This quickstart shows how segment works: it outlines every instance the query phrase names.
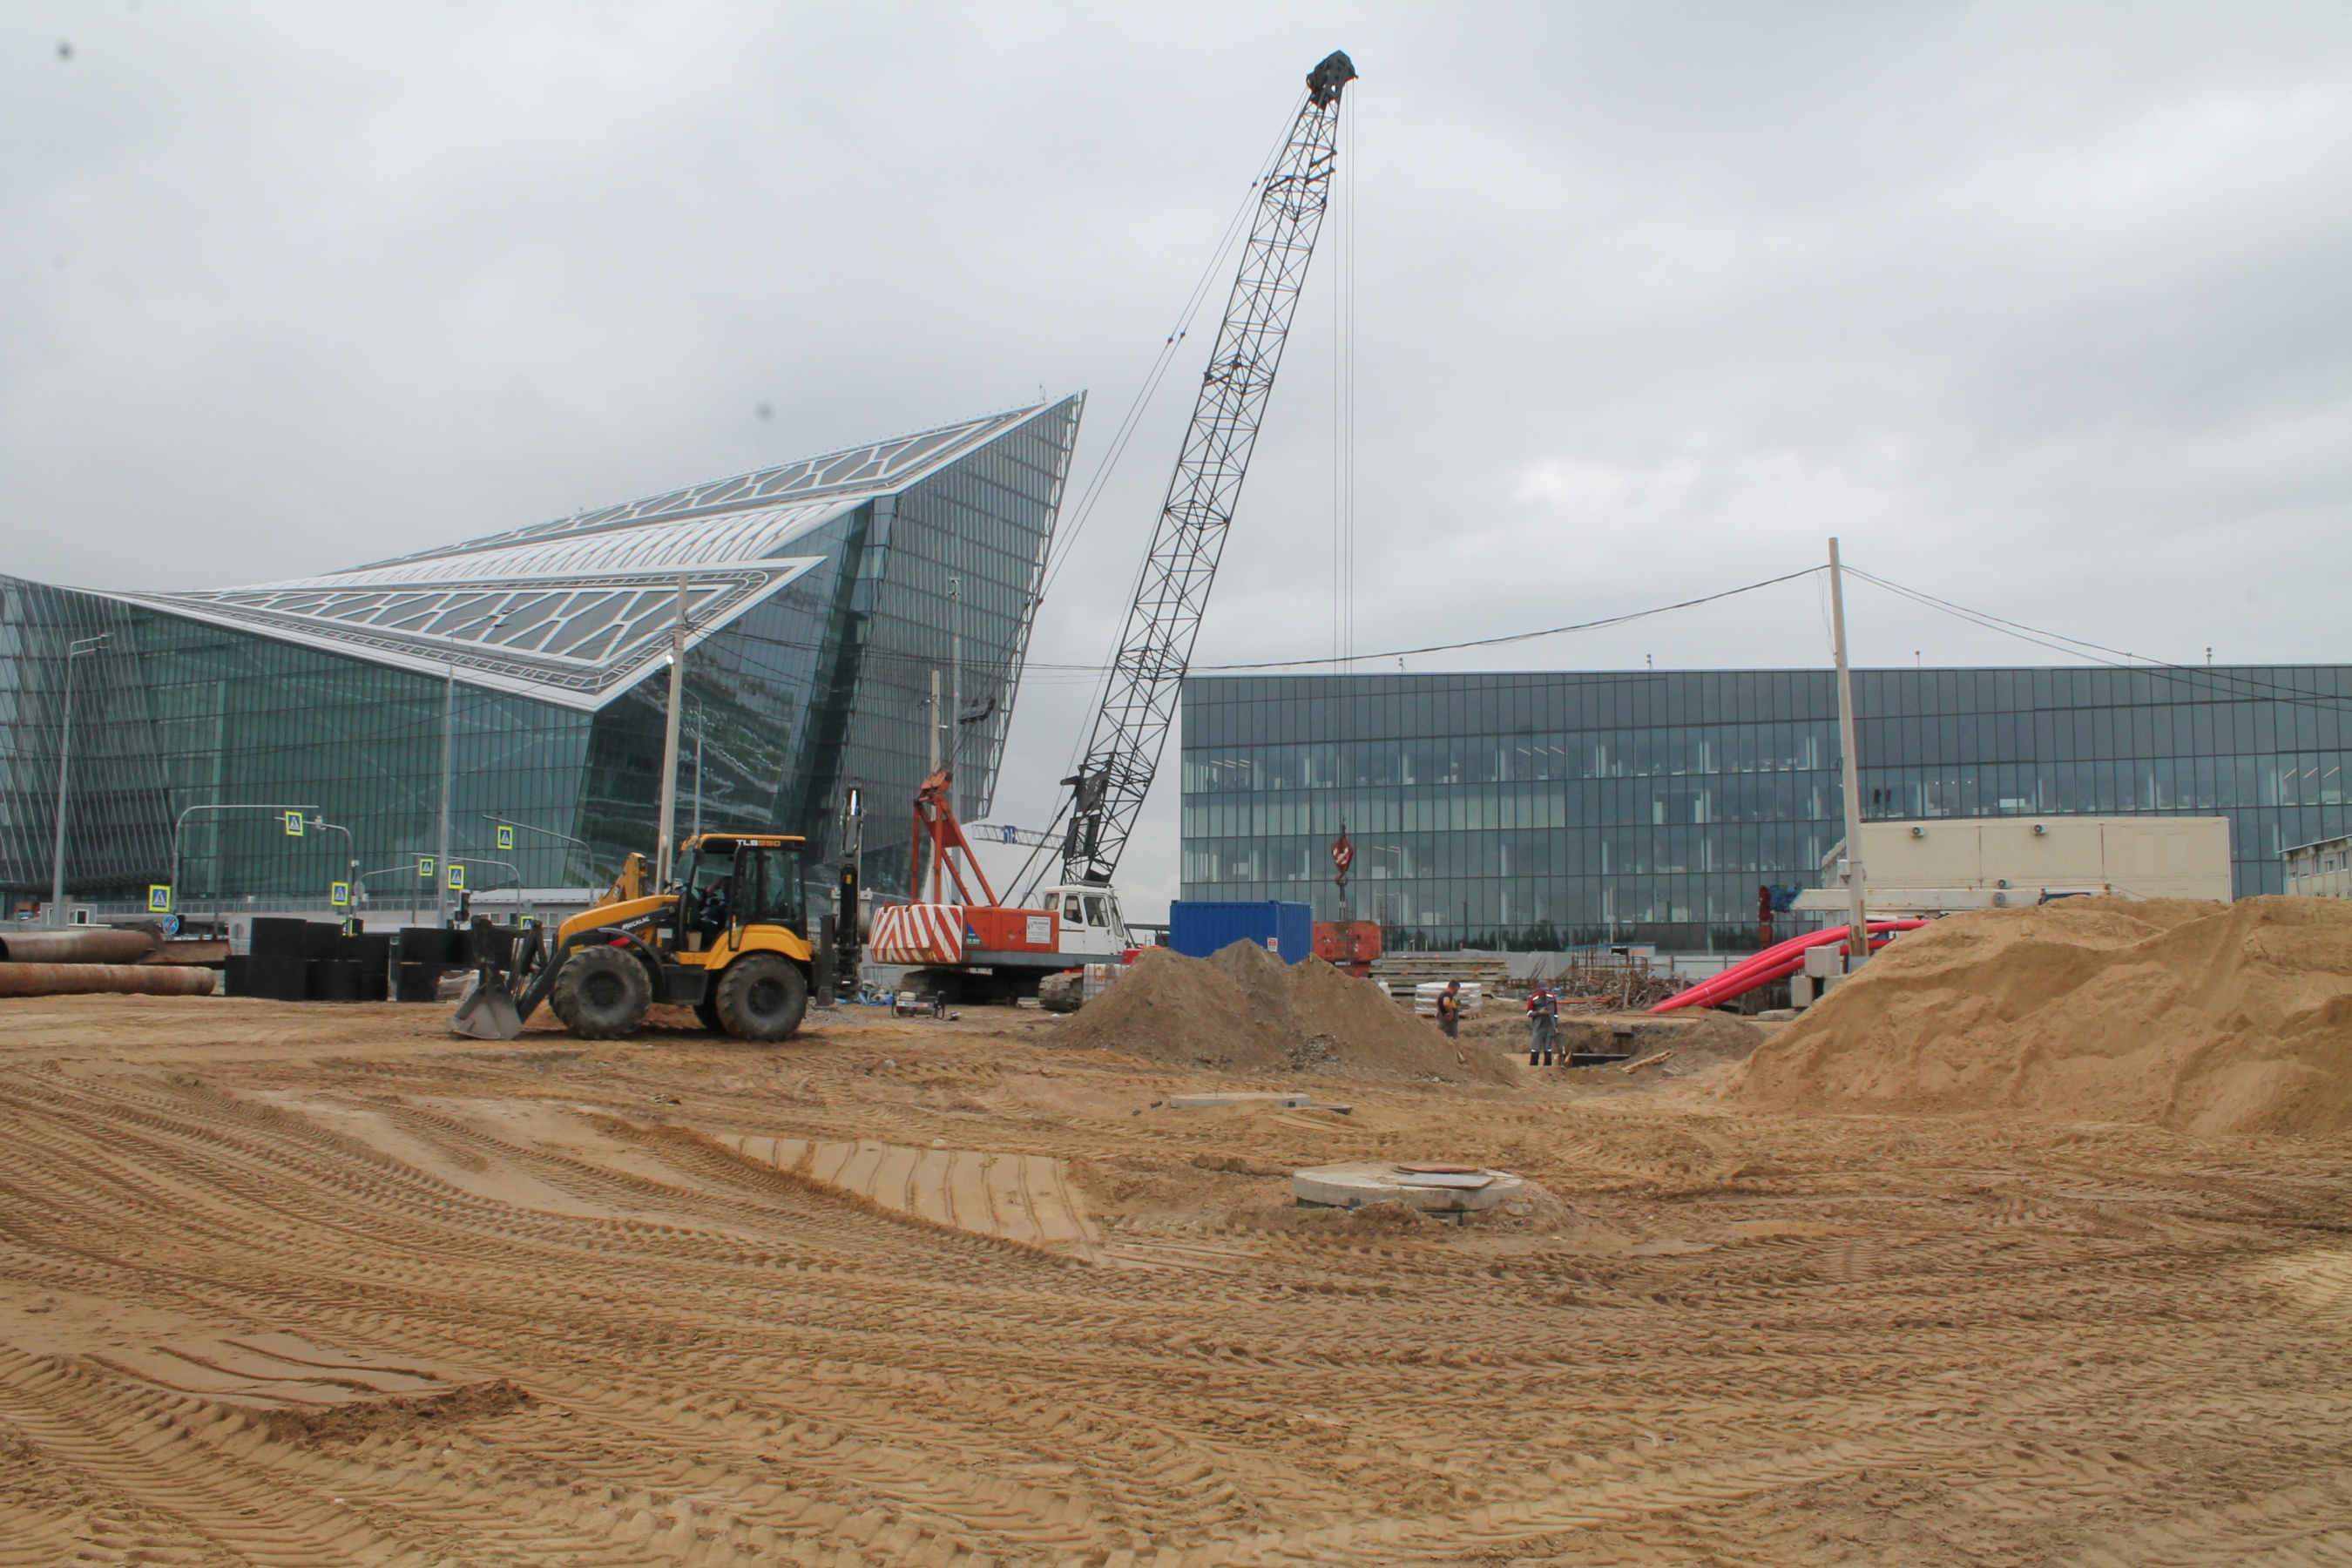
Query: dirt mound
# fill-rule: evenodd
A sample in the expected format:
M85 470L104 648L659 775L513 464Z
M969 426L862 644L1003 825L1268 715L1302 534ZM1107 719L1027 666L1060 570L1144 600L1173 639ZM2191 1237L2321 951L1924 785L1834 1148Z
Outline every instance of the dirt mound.
M1150 1059L1220 1067L1276 1068L1288 1068L1287 1040L1269 1012L1254 1005L1253 999L1220 968L1155 946L1142 950L1130 972L1062 1026L1052 1037L1056 1045L1110 1049Z
M1656 1047L1675 1050L1676 1062L1686 1068L1748 1058L1768 1037L1766 1029L1729 1015L1696 1009L1696 1015L1679 1034L1662 1037L1638 1036L1636 1042L1643 1052Z
M1055 1044L1109 1049L1150 1059L1194 1065L1272 1070L1308 1069L1345 1075L1385 1075L1509 1084L1512 1075L1486 1051L1461 1051L1431 1025L1391 1002L1369 984L1344 974L1317 957L1289 965L1254 944L1238 941L1204 961L1157 948L1144 949L1132 971L1055 1033Z
M2197 1133L2337 1131L2352 1127L2352 904L2265 896L2239 901L2072 900L2048 906L1956 915L1901 939L1751 1058L1741 1097L1753 1103L1783 1108L1962 1111L2006 1109L2085 1120L2153 1122Z

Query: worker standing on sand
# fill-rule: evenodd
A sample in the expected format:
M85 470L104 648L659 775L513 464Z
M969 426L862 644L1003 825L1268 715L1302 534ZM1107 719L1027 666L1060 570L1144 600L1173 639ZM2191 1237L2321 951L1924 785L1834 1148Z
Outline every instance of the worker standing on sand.
M1450 1038L1458 1038L1460 1006L1459 980L1449 980L1444 989L1436 999L1436 1016L1438 1025L1444 1034Z
M1526 1000L1531 1032L1528 1066L1554 1066L1558 1010L1558 995L1547 983L1539 981Z

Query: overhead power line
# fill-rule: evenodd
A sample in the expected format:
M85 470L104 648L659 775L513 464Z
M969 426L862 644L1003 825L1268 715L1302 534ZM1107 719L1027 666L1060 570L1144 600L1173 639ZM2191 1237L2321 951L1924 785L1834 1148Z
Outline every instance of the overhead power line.
M1847 565L1845 573L1900 596L1983 628L2078 658L2117 668L2139 669L2249 698L2276 693L2274 700L2310 706L2344 707L2352 698L2318 692L2226 668L2177 664L2028 625L1972 608Z
M1815 575L1825 568L1812 567L1685 601L1586 622L1496 637L1357 655L1357 660L1398 658L1472 648L1498 646L1615 626L1723 600L1767 587ZM1302 668L1337 662L1328 658L1194 667L1194 673L1222 673Z

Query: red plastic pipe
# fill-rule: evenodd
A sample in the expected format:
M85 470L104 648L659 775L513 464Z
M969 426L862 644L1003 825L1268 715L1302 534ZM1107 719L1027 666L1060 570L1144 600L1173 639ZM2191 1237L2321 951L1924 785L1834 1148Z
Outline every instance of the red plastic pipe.
M1662 1013L1693 1005L1715 1005L1794 973L1802 967L1804 950L1849 939L1850 928L1839 925L1775 944L1738 965L1652 1006L1650 1013ZM1923 928L1928 921L1914 920L1868 922L1874 952L1898 932Z
M1788 940L1655 1005L1651 1011L1660 1012L1695 1005L1708 1005L1735 997L1801 968L1803 952L1810 948L1847 940L1848 927L1834 927Z

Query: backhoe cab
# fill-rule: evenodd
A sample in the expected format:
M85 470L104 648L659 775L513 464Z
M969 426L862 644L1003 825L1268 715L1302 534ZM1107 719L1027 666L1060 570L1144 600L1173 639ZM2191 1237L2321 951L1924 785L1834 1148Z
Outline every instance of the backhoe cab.
M483 921L477 924L479 976L474 991L450 1021L453 1033L478 1038L513 1040L543 1000L576 1037L615 1040L635 1033L654 1004L691 1006L705 1027L753 1042L780 1042L798 1031L809 1001L813 958L803 902L800 837L707 834L688 839L681 847L677 878L668 889L647 894L645 858L632 853L612 889L594 906L563 922L545 946L535 929L515 940L509 953L484 952Z

